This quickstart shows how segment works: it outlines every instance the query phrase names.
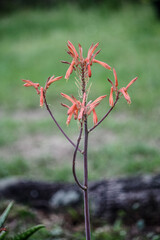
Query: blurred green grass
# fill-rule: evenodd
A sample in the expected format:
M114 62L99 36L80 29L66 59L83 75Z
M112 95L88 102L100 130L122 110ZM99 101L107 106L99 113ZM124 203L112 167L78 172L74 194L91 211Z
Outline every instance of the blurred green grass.
M31 110L35 111L39 106L39 99L34 90L23 88L21 79L29 79L42 85L50 75L64 75L67 68L60 60L70 61L70 57L66 53L66 43L68 39L76 46L81 43L85 54L92 43L100 42L101 52L97 58L116 68L120 87L126 86L128 82L136 76L139 78L129 90L132 101L131 107L127 105L124 99L120 100L114 111L99 129L106 135L96 149L96 133L91 134L90 138L93 142L89 148L90 179L142 173L157 173L160 169L160 152L159 148L160 142L159 116L160 70L159 65L160 41L160 24L154 15L152 8L147 4L142 6L138 5L133 6L127 5L120 10L111 10L104 8L82 10L69 5L56 9L31 11L27 10L0 18L0 71L1 75L0 100L0 125L1 129L0 138L0 148L8 147L20 137L39 133L48 135L58 134L57 129L53 127L50 118L39 118L34 121L23 118L14 118L17 112L27 112ZM46 156L34 164L24 163L26 175L30 177L39 177L54 180L73 180L71 172L71 160L62 166L60 162L55 170L54 158L52 167L51 159ZM74 82L74 76L67 82L63 79L53 85L48 92L48 100L55 112L57 118L64 128L66 119L63 108L58 106L61 100L60 92L76 95L77 91ZM106 81L107 77L113 78L112 73L95 64L92 68L92 86L89 98L94 99L100 95L109 94L110 86ZM0 170L0 176L19 175L17 159L26 162L17 150L12 157L16 167L6 171L7 165L4 158L0 159L3 163L4 169ZM102 116L108 107L108 102L104 101L97 109L98 116ZM72 121L70 126L66 131L73 135L78 125ZM82 167L77 173L82 176ZM66 162L73 157L66 156ZM48 161L48 167L44 167Z

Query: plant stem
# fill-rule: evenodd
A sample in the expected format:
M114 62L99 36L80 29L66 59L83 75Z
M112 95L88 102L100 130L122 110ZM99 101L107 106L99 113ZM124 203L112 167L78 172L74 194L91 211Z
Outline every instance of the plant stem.
M60 126L54 117L51 111L47 102L45 94L44 95L44 102L47 109L52 119L55 123L59 129L68 141L76 148L76 146L73 142L67 135ZM83 151L82 150L78 148L77 150L81 153L83 154Z
M74 152L72 166L72 170L74 178L77 184L82 190L86 190L86 187L81 184L78 179L76 173L75 165L77 153L78 149L81 139L83 129L82 122L81 125L79 136L77 142L76 148Z
M90 240L91 239L90 232L91 234L90 227L90 221L89 206L88 189L88 161L87 157L88 153L88 130L87 123L87 119L85 116L84 125L85 130L84 143L84 185L86 188L86 190L84 190L84 208L85 224L86 240Z

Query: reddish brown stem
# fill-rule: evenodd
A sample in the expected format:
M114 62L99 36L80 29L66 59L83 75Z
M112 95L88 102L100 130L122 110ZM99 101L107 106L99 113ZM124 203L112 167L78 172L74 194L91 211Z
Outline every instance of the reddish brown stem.
M84 192L84 207L85 223L86 239L87 240L91 240L91 239L90 232L91 234L90 225L90 221L89 206L88 189L88 157L87 159L88 155L88 132L87 121L87 117L84 122L85 131L84 146L84 185L86 188L86 190Z
M82 185L79 181L77 177L76 172L75 166L77 153L78 149L80 143L83 130L82 124L81 122L81 126L79 136L78 138L76 147L74 153L73 157L72 170L74 178L77 184L82 190L86 190L86 187Z
M73 142L67 135L60 126L54 117L50 109L46 99L46 95L44 93L44 102L47 109L52 119L55 123L59 129L68 141L76 148L76 146ZM82 150L78 148L77 151L80 151L78 152L83 153L83 151Z

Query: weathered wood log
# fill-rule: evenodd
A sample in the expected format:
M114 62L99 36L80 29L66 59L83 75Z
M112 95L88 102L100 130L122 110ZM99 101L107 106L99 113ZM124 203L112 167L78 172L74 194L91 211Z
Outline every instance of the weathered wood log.
M114 222L119 215L120 212L123 212L123 219L128 223L132 223L142 219L145 223L150 225L159 224L160 220L160 175L155 176L142 176L118 179L106 180L90 183L89 188L91 212L93 217L105 219L110 222ZM21 203L30 205L32 207L51 211L62 211L64 208L69 207L79 208L83 203L83 193L77 186L75 183L52 183L18 179L0 180L0 199L11 199Z

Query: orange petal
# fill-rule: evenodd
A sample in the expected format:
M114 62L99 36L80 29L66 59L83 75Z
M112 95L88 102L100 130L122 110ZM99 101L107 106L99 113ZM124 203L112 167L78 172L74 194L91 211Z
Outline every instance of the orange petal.
M47 83L47 87L46 87L47 89L50 85L52 83L61 79L63 76L60 76L55 78L53 77L55 76L51 77Z
M128 90L129 87L136 81L138 77L137 77L133 79L132 79L128 85L127 85L125 89Z
M108 64L98 60L95 59L91 60L95 63L98 63L107 69L109 69L110 71L111 68Z
M93 109L93 121L94 125L96 125L98 121L98 119L95 109Z
M68 40L68 46L72 49L74 53L76 58L80 57L79 56L73 44Z
M38 88L40 86L39 83L33 83L32 81L28 80L26 80L22 79L23 82L25 82L24 86L27 87L33 86L36 90L38 95L39 93L40 95L40 92Z
M70 115L69 114L66 122L67 125L69 125L70 122L73 114L72 112Z
M71 63L71 64L68 69L65 76L65 79L69 79L69 77L73 71L74 66L75 62L74 59Z
M90 48L91 49L89 49L87 58L90 60L94 52L98 46L99 44L99 42L97 43L93 46L92 44Z
M122 88L118 91L121 92L127 101L129 105L130 103L131 105L131 100L129 95L126 90L126 88L122 87L124 88Z
M69 109L67 113L69 116L72 112L72 115L76 109L76 104L74 103Z
M82 61L83 57L83 50L80 44L78 45L79 47L80 58Z
M90 57L90 53L93 47L93 43L92 43L88 51L87 57L88 61Z
M115 80L115 87L119 86L118 85L117 75L115 69L113 67L113 72Z
M88 71L88 77L91 77L92 73L91 74L91 69L90 64L87 65Z
M41 87L40 90L40 106L42 107L43 106L43 102L44 96L43 87Z
M75 102L71 97L66 94L62 93L61 94L62 96L73 103L74 105Z
M112 108L114 104L113 97L113 87L111 87L110 95L109 99L109 103Z

